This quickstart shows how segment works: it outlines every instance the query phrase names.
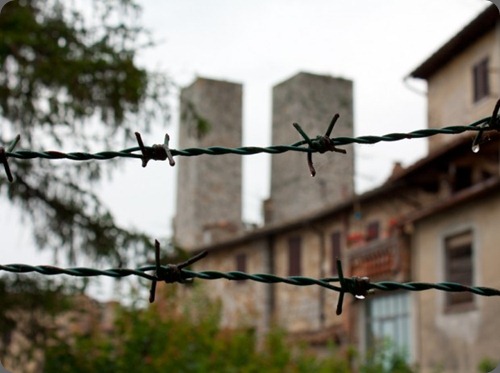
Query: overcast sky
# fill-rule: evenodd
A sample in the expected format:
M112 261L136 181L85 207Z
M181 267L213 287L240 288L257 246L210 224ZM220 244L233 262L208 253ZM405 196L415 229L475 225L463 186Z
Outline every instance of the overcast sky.
M143 11L142 23L151 30L154 37L160 44L142 55L139 62L150 68L163 71L180 87L188 85L198 76L232 81L244 84L244 145L270 146L271 88L300 71L343 77L354 81L355 135L380 135L390 132L405 132L426 127L426 97L409 89L402 79L491 3L485 0L422 0L416 1L392 0L313 0L210 0L142 0ZM152 162L143 170L138 160L124 160L126 167L112 181L104 183L102 196L121 224L142 228L155 237L170 236L175 203L176 171L165 162ZM408 165L426 154L426 140L409 140L395 143L356 147L356 187L358 192L369 190L386 179L395 161ZM252 222L259 222L261 203L269 194L269 155L244 156L244 220ZM2 240L16 249L8 251L1 261L40 264L41 258L31 254L30 229L18 229L20 222L12 215L3 215L0 220L11 233ZM177 146L178 102L177 92L172 92L170 99L173 111L171 123L153 123L154 133L143 137L147 145L162 142L165 130L171 134L173 148ZM315 156L318 172L335 154ZM422 82L410 80L408 84L422 92L426 90ZM129 146L136 146L132 138Z
M426 98L408 88L403 80L407 75L490 3L484 0L422 0L415 2L396 0L377 1L319 0L312 1L286 0L257 1L229 0L201 1L197 0L177 1L144 0L143 20L160 42L158 47L144 55L143 61L150 67L166 71L179 86L187 86L198 76L241 82L244 86L244 145L270 146L271 102L271 88L300 71L343 77L354 80L355 134L360 135L410 131L426 127ZM369 189L383 182L390 172L393 162L400 161L407 165L424 155L426 150L426 140L415 140L396 143L356 147L356 185L359 192ZM251 221L259 221L261 201L268 196L269 182L269 156L244 156L244 219ZM175 182L167 164L162 164L159 173L168 172L170 177L156 196L174 195ZM173 147L177 143L174 130L177 125L178 114L174 109L172 122L168 129L173 135ZM334 153L315 158L319 164L334 159ZM425 87L422 82L409 80L408 84L423 92ZM158 126L158 133L154 140L161 143L163 126ZM174 201L170 198L166 208L172 217ZM165 228L165 220L160 219L157 226L162 232ZM174 105L177 105L177 96L173 95Z

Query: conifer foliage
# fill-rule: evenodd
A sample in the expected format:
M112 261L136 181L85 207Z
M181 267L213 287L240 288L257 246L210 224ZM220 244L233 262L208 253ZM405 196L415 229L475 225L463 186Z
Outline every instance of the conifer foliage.
M140 23L140 8L134 0L93 0L89 1L35 0L19 0L6 4L0 15L0 140L5 147L18 133L22 136L19 148L38 150L46 149L101 150L124 143L133 131L147 131L146 123L156 118L160 123L168 117L168 107L164 104L169 85L166 78L139 65L137 61L138 54L154 44L148 32ZM11 185L0 173L0 193L19 206L33 223L36 242L41 247L55 250L64 249L69 259L74 261L77 251L94 260L105 258L112 260L114 264L124 264L123 248L141 250L146 243L144 234L119 227L96 193L93 185L103 174L103 168L114 162L50 162L39 160L30 162L10 161L10 167L16 180Z

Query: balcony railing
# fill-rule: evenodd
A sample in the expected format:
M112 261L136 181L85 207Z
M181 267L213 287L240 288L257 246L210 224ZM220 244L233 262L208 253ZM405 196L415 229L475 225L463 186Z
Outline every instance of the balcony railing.
M348 253L350 268L350 274L353 276L366 276L370 278L378 278L386 276L393 276L402 270L402 244L398 237L389 237L391 238L381 239L369 242L362 246L351 249Z

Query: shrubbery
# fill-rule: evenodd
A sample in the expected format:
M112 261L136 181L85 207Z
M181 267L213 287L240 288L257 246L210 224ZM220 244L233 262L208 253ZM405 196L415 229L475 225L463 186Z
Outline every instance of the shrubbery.
M226 331L219 328L219 307L206 301L201 306L178 310L174 304L155 304L145 309L133 309L119 308L111 335L99 332L92 335L76 336L72 342L60 341L46 350L45 372L71 373L88 372L112 373L131 372L139 373L174 372L325 372L346 373L351 371L347 358L333 349L328 358L318 358L303 346L291 345L286 341L285 334L277 330L271 332L264 341L257 342L255 334L250 330ZM376 356L360 366L360 373L378 373L391 372L408 373L412 372L402 359L394 359L389 366Z

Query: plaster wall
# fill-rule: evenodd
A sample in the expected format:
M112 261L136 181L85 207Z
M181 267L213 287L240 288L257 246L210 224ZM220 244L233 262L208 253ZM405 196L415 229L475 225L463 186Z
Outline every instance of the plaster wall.
M474 308L460 312L451 312L445 310L445 293L437 291L426 291L413 294L416 306L417 344L417 359L423 372L434 372L437 367L443 368L443 372L466 373L477 371L478 365L483 358L499 359L500 341L498 337L500 330L500 302L494 297L474 296ZM412 248L414 281L425 282L444 282L444 241L447 236L469 229L473 231L473 285L500 288L500 277L498 272L500 231L497 226L497 222L500 217L500 195L496 193L486 198L482 198L426 218L415 225Z
M500 96L500 21L496 28L486 34L440 69L428 79L428 128L438 128L455 125L467 125L477 120L491 115L496 102ZM476 102L473 98L473 66L485 58L489 57L489 73L490 95ZM456 136L443 136L429 137L429 151L447 142L454 140ZM474 134L466 133L461 136L468 136L473 138Z

